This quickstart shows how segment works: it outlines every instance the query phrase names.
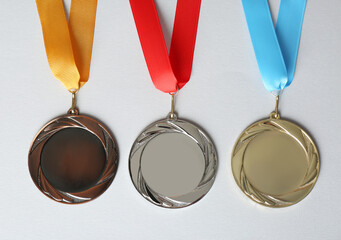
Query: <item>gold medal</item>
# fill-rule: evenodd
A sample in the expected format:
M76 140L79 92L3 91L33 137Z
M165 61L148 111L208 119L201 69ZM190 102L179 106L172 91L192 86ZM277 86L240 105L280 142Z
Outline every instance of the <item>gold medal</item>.
M247 128L239 137L232 152L232 172L239 187L249 198L262 205L270 207L283 207L290 206L300 201L307 196L314 186L317 180L320 168L320 161L318 151L311 137L301 127L290 121L281 119L278 112L279 96L285 88L289 86L293 80L295 70L306 1L282 1L279 9L277 23L273 23L269 6L267 1L262 3L249 0L243 0L243 7L262 80L267 90L276 96L275 111L271 113L269 118L256 122Z
M278 103L278 95L277 100L276 111L269 116L271 117L254 123L242 132L234 147L232 154L232 170L235 180L242 191L253 200L263 205L271 207L283 207L292 205L300 201L307 196L314 186L317 180L320 168L319 155L316 147L310 136L299 126L289 121L281 119L277 109Z

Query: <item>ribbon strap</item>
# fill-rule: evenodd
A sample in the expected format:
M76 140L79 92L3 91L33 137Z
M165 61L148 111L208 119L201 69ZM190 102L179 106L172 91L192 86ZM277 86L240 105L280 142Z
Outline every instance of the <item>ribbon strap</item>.
M177 4L170 50L169 56L168 54L161 27L155 5L154 0L130 0L130 3L141 44L142 48L149 72L155 87L160 90L167 93L175 92L183 87L189 80L191 74L192 64L196 38L197 28L200 11L201 0L178 0Z
M68 90L74 89L78 89L88 81L91 58L96 12L97 4L97 0L72 0L68 25L63 4L63 0L36 0L37 7L39 14L43 33L46 52L51 71L56 78L61 81Z
M306 4L306 0L282 0L280 5L276 27L276 30L273 24L269 7L268 0L242 0L244 10L259 69L266 89L271 92L277 93L290 85L293 79L294 75L299 45L302 26Z

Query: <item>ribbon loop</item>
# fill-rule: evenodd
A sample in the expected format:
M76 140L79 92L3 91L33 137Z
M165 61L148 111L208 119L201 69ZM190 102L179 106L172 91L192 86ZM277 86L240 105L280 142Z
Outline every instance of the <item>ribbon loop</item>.
M192 65L198 22L200 11L201 0L178 0L177 4L170 50L169 55L166 46L154 1L155 0L130 0L130 4L144 55L149 72L155 87L160 90L167 93L175 92L183 87L189 80L191 73Z
M63 2L63 0L36 0L37 7L42 27L46 52L51 71L56 78L61 81L68 90L74 89L78 89L88 81L89 74L93 39L97 4L97 0L72 0L69 21L69 25L67 22Z
M244 10L254 50L263 82L267 90L273 93L279 92L290 85L293 79L294 75L298 51L306 3L306 0L282 0L280 5L276 27L276 30L272 21L268 0L242 0Z

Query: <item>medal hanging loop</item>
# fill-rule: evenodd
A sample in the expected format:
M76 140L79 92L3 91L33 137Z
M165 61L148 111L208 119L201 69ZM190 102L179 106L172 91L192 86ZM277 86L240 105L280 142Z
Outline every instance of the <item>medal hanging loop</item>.
M177 94L179 90L178 86L177 88L177 91L175 92L169 93L171 96L171 110L169 114L168 115L168 119L173 120L177 120L177 116L174 109L175 109L175 97Z
M76 106L76 95L78 91L74 91L73 93L72 91L72 103L71 107L68 112L68 114L77 115L79 114L78 108Z
M280 6L277 21L275 29L272 20L268 0L242 0L244 10L254 50L264 85L268 91L276 95L282 90L290 85L293 79L296 63L303 21L306 3L306 0L282 0Z
M142 48L149 72L155 87L160 90L167 93L175 92L183 87L189 80L191 73L192 65L198 22L200 11L201 0L178 0L177 4L171 43L169 54L168 53L155 5L154 0L130 0L131 7Z
M270 118L279 119L280 119L280 115L278 110L279 102L279 95L276 96L275 110L270 114Z
M67 23L63 2L62 0L36 0L37 7L41 22L46 52L49 64L52 72L55 77L62 82L67 89L72 93L72 89L78 89L88 81L91 58L95 21L96 16L97 0L72 0L69 19L69 23Z

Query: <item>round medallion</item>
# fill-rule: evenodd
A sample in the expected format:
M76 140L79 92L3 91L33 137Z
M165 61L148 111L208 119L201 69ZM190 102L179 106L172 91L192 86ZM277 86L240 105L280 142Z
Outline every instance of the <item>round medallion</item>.
M307 133L300 127L293 123L282 119L271 118L256 122L249 127L241 134L234 147L232 154L232 170L235 180L243 192L254 201L260 204L270 207L284 207L292 205L300 201L307 196L314 186L318 177L320 167L319 156L317 149L314 143Z
M139 136L134 143L130 154L129 165L130 175L135 187L144 198L156 205L167 208L180 208L188 206L198 201L210 190L215 178L217 167L217 156L215 148L212 142L204 132L196 126L183 120L169 118L155 122L146 128Z
M53 200L63 203L73 204L86 202L92 200L100 195L109 187L115 176L117 170L118 160L118 154L116 142L105 127L97 121L89 117L82 115L75 115L69 114L57 118L49 122L39 131L32 144L29 154L28 163L31 176L38 189Z

